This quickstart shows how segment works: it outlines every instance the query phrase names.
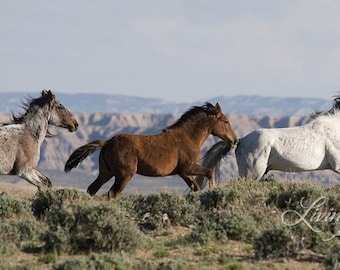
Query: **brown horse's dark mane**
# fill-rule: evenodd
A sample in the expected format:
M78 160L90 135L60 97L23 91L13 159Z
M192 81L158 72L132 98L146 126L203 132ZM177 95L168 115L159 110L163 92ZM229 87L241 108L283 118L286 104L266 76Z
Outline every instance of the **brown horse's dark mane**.
M330 115L334 115L336 113L340 111L340 95L338 95L333 98L333 104L331 109L325 112L319 111L317 111L311 114L310 117L311 119L315 119L319 117L320 116Z
M173 124L163 129L163 132L165 132L170 129L179 128L177 127L182 127L190 121L203 113L207 115L216 115L216 108L211 103L207 102L202 106L194 106L192 107L187 111Z

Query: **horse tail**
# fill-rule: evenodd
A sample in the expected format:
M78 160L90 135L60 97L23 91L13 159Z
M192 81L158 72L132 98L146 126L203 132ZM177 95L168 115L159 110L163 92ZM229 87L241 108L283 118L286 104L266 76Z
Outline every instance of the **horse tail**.
M224 141L220 141L216 143L215 143L205 154L202 159L202 161L201 165L208 168L212 169L215 174L215 175L218 179L220 176L220 163L223 157L225 157L232 147L232 146L233 145L228 142ZM207 178L203 176L197 176L196 179L197 184L203 189L206 186L207 182Z
M106 141L100 139L91 142L80 147L75 150L74 151L70 156L67 161L66 161L64 170L66 173L70 171L74 168L78 166L82 161L90 155L94 153L97 149L103 147L106 143Z

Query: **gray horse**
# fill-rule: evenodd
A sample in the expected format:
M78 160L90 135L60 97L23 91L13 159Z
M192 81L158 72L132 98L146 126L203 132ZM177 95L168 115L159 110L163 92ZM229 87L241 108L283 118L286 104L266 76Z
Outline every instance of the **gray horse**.
M78 124L74 117L55 97L50 90L43 90L40 97L28 100L24 107L26 112L19 116L13 115L11 123L3 124L0 128L0 174L5 175L16 175L26 180L40 189L52 186L50 180L35 169L38 163L40 156L40 147L45 138L48 133L48 125L50 124L59 127L66 128L71 132L77 130Z

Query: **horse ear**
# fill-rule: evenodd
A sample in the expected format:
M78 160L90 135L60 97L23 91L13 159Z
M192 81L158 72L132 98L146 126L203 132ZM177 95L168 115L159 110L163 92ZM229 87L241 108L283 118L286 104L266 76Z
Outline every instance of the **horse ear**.
M48 90L47 93L47 95L50 101L54 100L55 98L55 97L51 90Z
M55 100L55 97L51 90L43 90L42 93L42 97L46 97L49 101L49 102L53 102L51 101Z
M216 103L215 107L216 111L217 118L218 116L219 118L222 113L221 106L220 107L219 103Z

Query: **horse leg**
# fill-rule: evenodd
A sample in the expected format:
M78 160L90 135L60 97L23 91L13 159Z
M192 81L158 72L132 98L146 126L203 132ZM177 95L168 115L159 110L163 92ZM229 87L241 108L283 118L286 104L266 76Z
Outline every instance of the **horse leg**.
M192 176L180 175L180 176L186 183L192 191L197 191L201 190L201 188L197 183Z
M99 173L96 179L91 184L88 188L87 191L91 196L94 196L102 186L103 185L111 179L115 174L114 169L113 171L113 166L110 166L109 157L107 159L106 155L110 152L107 151L108 149L104 147L100 152L99 157Z
M37 171L35 170L30 170L28 171L24 170L26 171L21 171L17 172L17 176L23 179L24 179L38 188L39 192L41 189L42 188L50 188L52 185L49 179L48 178Z
M238 168L239 176L245 178L253 179L255 180L259 180L269 171L268 164L270 163L271 147L270 145L261 147L254 147L246 140L242 140L243 144L239 144L235 151Z
M190 176L196 175L194 176L199 176L199 175L207 177L209 180L209 189L211 189L215 187L215 179L211 169L202 166L197 164L193 164L190 168L186 170L182 173L180 175L184 180L190 188L195 191L203 189L197 184L197 183L193 177ZM192 185L194 185L194 190L192 187Z
M104 171L100 171L98 177L94 180L96 181L92 182L90 186L88 187L87 192L92 196L94 196L100 188L114 176L112 172L108 171L102 172Z
M35 174L36 173L43 183L43 184L49 188L53 187L52 186L52 184L49 178L39 172L40 171L34 170Z
M113 184L108 193L108 198L111 199L119 199L121 193L131 179L133 175L129 176L121 177L116 177L115 180L114 184Z

